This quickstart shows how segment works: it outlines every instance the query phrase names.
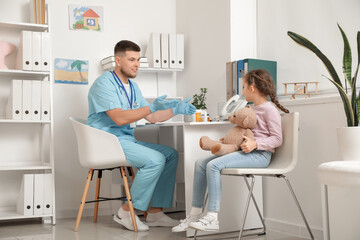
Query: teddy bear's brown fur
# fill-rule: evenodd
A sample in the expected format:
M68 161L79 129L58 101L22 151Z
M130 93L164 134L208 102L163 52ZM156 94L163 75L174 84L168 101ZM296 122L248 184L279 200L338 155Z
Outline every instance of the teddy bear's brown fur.
M218 141L210 139L207 135L200 138L200 147L204 150L211 150L212 154L219 156L227 154L232 152L239 151L240 147L244 140L243 135L251 139L255 139L253 133L251 130L256 124L257 120L255 112L250 108L241 108L231 115L229 117L229 122L237 125L231 129L226 135L226 136Z

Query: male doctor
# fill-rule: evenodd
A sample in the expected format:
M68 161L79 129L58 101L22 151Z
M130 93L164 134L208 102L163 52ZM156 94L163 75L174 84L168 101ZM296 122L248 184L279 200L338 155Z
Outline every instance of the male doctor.
M88 98L89 108L88 125L116 135L120 142L127 159L130 164L138 169L135 179L130 190L134 208L143 211L148 211L145 224L136 216L138 231L147 231L150 226L162 226L171 227L177 225L179 222L163 214L163 208L172 206L173 193L178 159L178 154L176 150L168 146L137 141L134 136L135 122L143 118L152 123L164 121L169 119L178 114L190 115L195 112L195 107L189 103L190 98L180 102L176 100L166 100L166 95L157 98L153 103L149 104L142 95L138 85L130 79L135 78L140 64L140 47L134 42L124 40L115 44L114 53L116 66L113 72L107 71L95 80L89 91ZM133 230L128 204L124 203L115 215L114 220L128 229Z

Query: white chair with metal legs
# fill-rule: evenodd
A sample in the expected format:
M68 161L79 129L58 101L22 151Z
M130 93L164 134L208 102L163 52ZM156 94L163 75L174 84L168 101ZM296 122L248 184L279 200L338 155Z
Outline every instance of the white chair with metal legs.
M123 179L126 196L130 209L130 213L134 229L134 231L137 231L137 226L135 218L135 214L130 193L128 180L126 174L126 168L127 168L133 180L134 176L131 166L126 159L126 158L120 143L115 135L106 132L86 125L86 120L70 117L76 136L78 148L78 152L80 163L83 167L89 168L89 170L78 214L74 231L77 231L80 223L84 208L85 203L95 203L94 214L94 222L97 222L98 206L99 202L110 200L124 200L126 197L114 198L110 198L100 197L100 185L103 170L111 170L119 168ZM95 200L86 202L86 199L91 181L95 170L98 171L98 175L96 189Z
M287 114L282 114L281 118L282 122L282 126L283 142L281 146L277 148L275 154L273 154L270 164L267 168L231 168L223 169L221 173L222 175L237 176L243 177L249 191L244 211L238 239L240 240L243 236L249 236L244 234L244 227L249 206L251 200L253 200L255 206L262 223L263 228L261 233L256 233L257 235L266 233L266 228L264 218L263 218L253 194L253 190L255 182L255 176L272 177L284 179L291 193L310 235L311 239L314 239L312 232L307 221L289 181L285 175L293 170L296 165L298 157L298 142L299 120L299 113L297 112ZM251 183L247 182L250 177ZM196 236L197 232L195 232L195 240Z

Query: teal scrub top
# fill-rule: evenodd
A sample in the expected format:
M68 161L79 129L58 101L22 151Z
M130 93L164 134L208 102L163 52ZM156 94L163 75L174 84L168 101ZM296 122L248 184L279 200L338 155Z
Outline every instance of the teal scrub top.
M135 141L134 132L134 128L131 128L129 124L121 126L116 125L112 120L105 112L112 109L120 108L123 110L131 109L129 101L125 93L124 89L120 88L111 72L107 71L97 78L91 87L88 94L89 114L87 124L93 127L110 133L116 135L120 139ZM130 80L133 86L132 97L133 109L144 107L149 105L143 96L137 84ZM135 102L137 102L137 106L133 107Z

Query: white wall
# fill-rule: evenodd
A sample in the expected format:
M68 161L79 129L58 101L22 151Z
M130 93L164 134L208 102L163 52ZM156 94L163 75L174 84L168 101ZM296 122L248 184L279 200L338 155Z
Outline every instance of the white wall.
M322 75L329 76L328 72L320 60L313 53L297 44L287 36L287 31L293 31L305 37L315 44L332 62L340 78L343 79L342 67L343 49L343 41L339 30L336 24L339 23L347 35L349 41L352 48L354 66L353 73L355 70L355 63L357 63L357 52L356 35L359 30L360 15L358 14L360 10L360 1L356 0L341 1L339 0L310 0L298 1L276 0L269 1L265 0L258 0L258 58L271 59L278 61L278 74L277 78L279 83L289 82L320 81L319 88L322 90L328 90L335 91L334 86L326 79ZM278 92L283 94L283 84L278 84Z
M150 32L171 33L176 33L176 0L152 0L118 1L92 0L64 1L48 0L50 16L50 26L52 45L52 58L60 58L89 60L89 85L76 85L54 84L55 167L56 189L56 207L57 217L72 217L76 216L87 174L87 170L81 167L78 161L75 135L68 119L69 116L87 118L88 112L87 96L89 88L94 81L102 72L99 61L103 58L113 54L114 44L123 39L128 39L137 42L145 53ZM75 4L91 6L103 6L104 12L104 24L102 32L69 30L69 15L68 4ZM176 96L176 74L166 73L157 74L153 73L139 73L135 80L142 90L144 96L154 96L166 93L170 96ZM15 0L13 1L1 1L0 6L0 17L1 21L29 22L29 0ZM110 193L111 174L104 174L102 192L105 195ZM0 34L0 40L11 40L4 37L10 32L12 42L17 45L19 40L10 29L7 34ZM100 204L100 214L109 209L107 203ZM14 67L15 57L9 56L9 66ZM93 187L89 193L89 199L95 195ZM93 205L85 208L90 208L92 213ZM12 195L16 195L15 191Z

